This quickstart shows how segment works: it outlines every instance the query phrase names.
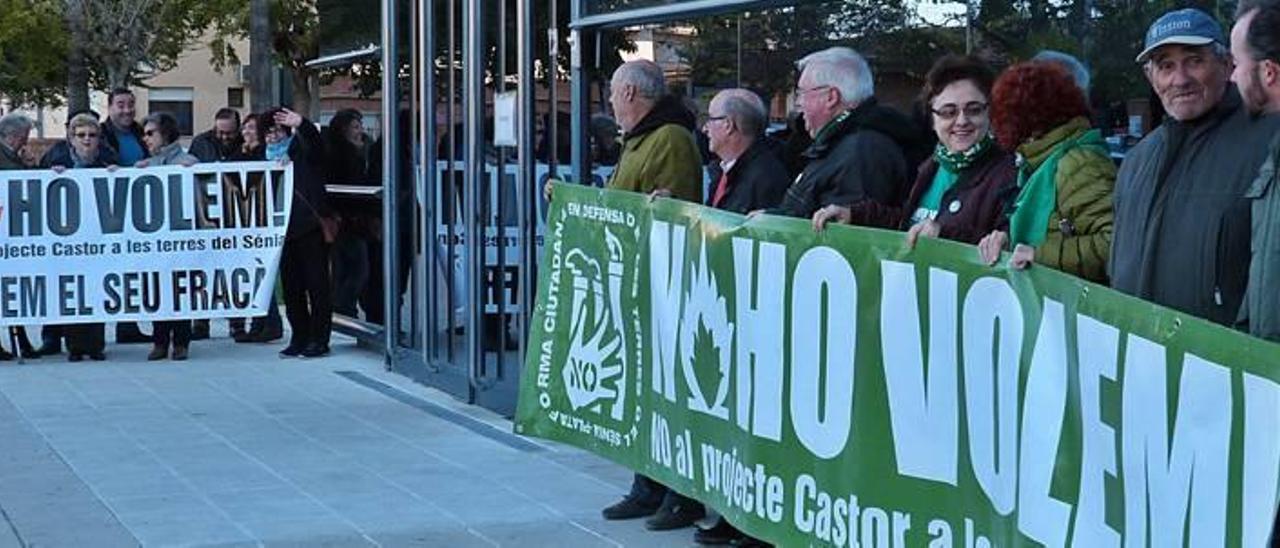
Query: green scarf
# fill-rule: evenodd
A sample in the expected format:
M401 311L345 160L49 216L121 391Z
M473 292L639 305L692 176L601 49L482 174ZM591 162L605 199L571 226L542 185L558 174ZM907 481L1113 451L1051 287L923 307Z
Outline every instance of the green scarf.
M941 142L935 147L934 157L939 165L953 174L957 174L973 165L994 143L994 138L988 133L976 143L965 150L958 152L951 152Z
M815 144L824 142L829 135L836 130L836 128L853 114L853 110L845 110L823 126L815 136L813 140Z
M1018 184L1020 191L1015 203L1015 208L1010 218L1010 245L1025 244L1034 247L1041 245L1047 236L1049 219L1056 206L1056 177L1060 160L1067 152L1078 147L1091 147L1106 155L1106 146L1099 130L1094 129L1083 132L1077 137L1064 139L1053 147L1052 151L1044 161L1030 173L1031 165L1022 158L1018 176Z

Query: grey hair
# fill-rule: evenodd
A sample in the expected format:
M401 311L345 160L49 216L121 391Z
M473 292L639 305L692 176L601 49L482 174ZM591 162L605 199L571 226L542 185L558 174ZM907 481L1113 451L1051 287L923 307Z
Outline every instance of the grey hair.
M1209 48L1212 54L1220 61L1230 66L1232 62L1232 56L1228 47L1217 42L1213 42L1203 46L1185 46L1196 48ZM1144 61L1142 66L1145 72L1149 73L1154 66L1154 61L1151 55Z
M763 102L758 95L748 90L739 88L724 90L717 94L715 100L721 105L723 114L732 119L740 130L745 134L752 137L757 137L764 133L767 123L767 112Z
M874 80L872 72L865 58L852 49L845 47L834 47L810 54L797 62L797 67L803 72L809 72L815 85L833 87L839 91L842 102L847 106L851 106L874 96Z
M1054 63L1061 65L1071 74L1078 87L1088 96L1091 85L1091 77L1089 69L1085 64L1076 57L1060 51L1052 50L1042 50L1033 57L1031 61L1038 61Z
M662 68L651 60L635 60L624 63L615 70L611 80L611 85L618 87L626 85L634 86L639 96L657 100L667 94L665 78Z
M15 113L11 113L0 117L0 138L9 138L28 134L34 126L34 122L29 118L23 115Z

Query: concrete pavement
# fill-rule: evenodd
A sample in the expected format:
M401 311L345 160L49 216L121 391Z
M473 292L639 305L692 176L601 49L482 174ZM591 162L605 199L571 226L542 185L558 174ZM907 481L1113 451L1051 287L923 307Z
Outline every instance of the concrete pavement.
M108 362L67 363L64 357L0 365L0 548L19 546L691 546L692 530L650 534L640 521L605 522L598 511L627 491L631 472L581 451L512 435L510 421L383 370L382 358L338 337L331 358L280 360L277 345L242 345L223 338L194 343L190 362L145 362L148 345L110 346Z

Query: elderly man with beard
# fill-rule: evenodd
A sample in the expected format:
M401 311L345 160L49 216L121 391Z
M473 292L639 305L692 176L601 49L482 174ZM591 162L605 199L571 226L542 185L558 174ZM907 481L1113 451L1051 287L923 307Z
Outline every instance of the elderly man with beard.
M1265 162L1245 195L1251 204L1252 240L1252 259L1250 266L1248 287L1240 319L1253 335L1280 342L1280 194L1275 183L1277 162L1280 158L1280 133L1271 139ZM1237 23L1231 32L1231 50L1236 66L1231 78L1240 89L1246 106L1254 113L1274 115L1280 111L1280 4L1273 2L1242 2Z
M1234 323L1244 296L1250 253L1250 202L1244 195L1266 156L1266 149L1256 144L1269 142L1279 127L1276 119L1254 116L1245 105L1237 88L1229 83L1231 59L1221 27L1211 16L1194 8L1168 12L1152 24L1146 36L1145 48L1136 59L1170 117L1129 152L1120 169L1115 187L1114 228L1109 270L1112 286L1125 293L1222 324Z

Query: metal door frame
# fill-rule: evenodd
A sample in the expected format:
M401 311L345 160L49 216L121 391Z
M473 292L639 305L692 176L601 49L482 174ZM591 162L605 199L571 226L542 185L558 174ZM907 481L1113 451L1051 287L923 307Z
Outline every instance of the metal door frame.
M397 14L396 0L382 0L382 67L397 67L400 56L395 20L413 18L409 29L412 126L402 133L398 114L401 104L397 70L383 70L382 88L384 205L384 241L388 251L384 255L387 319L384 342L390 367L470 403L477 403L509 414L515 407L513 387L523 360L498 357L498 368L484 350L484 292L486 211L488 202L484 153L485 73L484 13L482 0L447 0L449 13L461 12L463 30L459 48L448 47L451 92L453 79L453 53L461 52L463 124L465 133L459 141L464 152L462 217L450 219L450 226L461 223L467 236L461 257L465 266L463 279L437 283L436 245L439 225L448 217L435 206L445 191L437 174L437 107L440 102L435 76L437 7L435 0L414 0L409 14ZM536 233L535 170L532 145L534 121L532 0L518 0L515 24L519 83L517 90L518 157L514 208L521 241L533 244ZM415 229L422 236L415 246L412 283L421 293L408 292L414 302L409 308L418 336L407 346L400 340L402 312L398 305L399 285L395 268L400 246L396 225L396 185L403 134L413 139L412 169L415 196L422 201ZM500 258L520 267L515 314L499 304L499 327L513 322L512 333L519 342L519 356L523 356L534 287L535 245L521 245L519 256L510 256L500 246ZM436 308L443 302L451 319L454 311L452 284L464 283L467 314L462 352L452 353L453 335L446 332L442 346ZM447 99L450 141L458 140L453 119L454 96ZM506 6L502 5L499 22L506 21ZM505 24L499 40L507 44ZM500 223L496 229L503 234L507 228ZM447 275L452 277L452 264L447 264Z

